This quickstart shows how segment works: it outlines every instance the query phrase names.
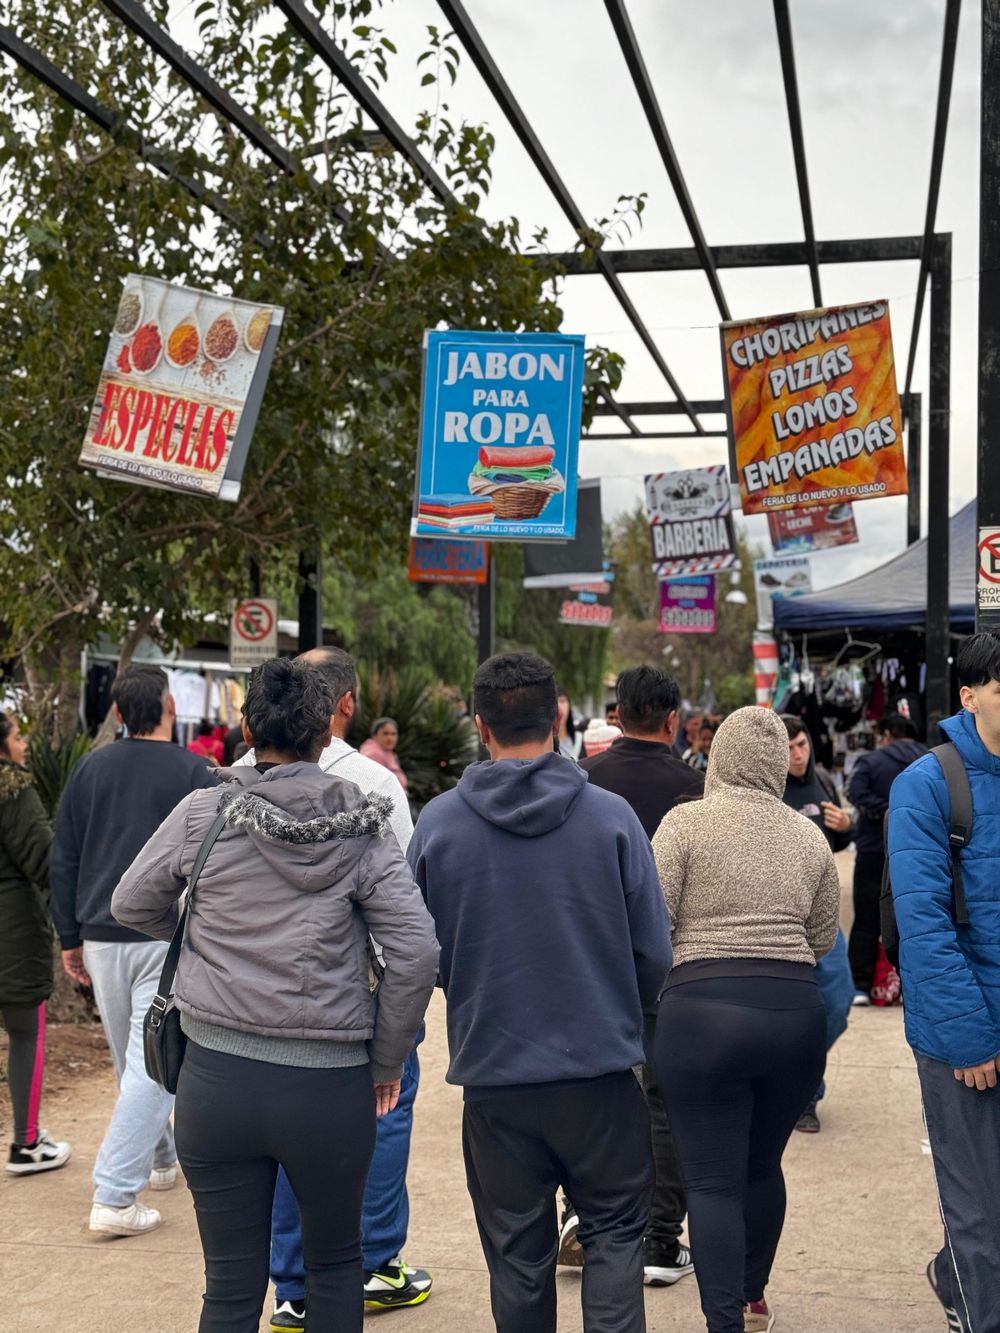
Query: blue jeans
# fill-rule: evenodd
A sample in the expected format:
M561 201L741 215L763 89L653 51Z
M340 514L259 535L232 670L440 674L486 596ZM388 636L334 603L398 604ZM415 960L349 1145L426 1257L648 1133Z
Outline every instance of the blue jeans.
M364 1271L371 1272L395 1258L404 1246L408 1229L409 1207L406 1178L413 1119L413 1105L419 1084L419 1060L415 1047L404 1065L399 1099L395 1110L378 1119L375 1149L367 1180L362 1209L362 1246ZM270 1274L275 1286L278 1301L302 1301L305 1296L305 1272L300 1215L297 1202L284 1170L279 1168L272 1212Z
M848 958L847 945L843 932L838 930L836 941L832 950L817 962L816 979L826 1012L826 1048L828 1052L846 1029L855 988ZM825 1080L821 1083L813 1102L814 1107L825 1095Z

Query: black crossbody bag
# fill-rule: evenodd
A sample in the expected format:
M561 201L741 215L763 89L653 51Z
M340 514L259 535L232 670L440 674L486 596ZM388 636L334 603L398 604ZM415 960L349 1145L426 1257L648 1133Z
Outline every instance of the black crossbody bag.
M179 958L190 900L211 849L226 824L226 811L220 811L216 816L197 853L188 882L185 906L180 913L166 956L156 994L145 1017L143 1036L145 1069L149 1077L170 1094L175 1094L187 1041L180 1024L180 1013L175 1006L172 989Z

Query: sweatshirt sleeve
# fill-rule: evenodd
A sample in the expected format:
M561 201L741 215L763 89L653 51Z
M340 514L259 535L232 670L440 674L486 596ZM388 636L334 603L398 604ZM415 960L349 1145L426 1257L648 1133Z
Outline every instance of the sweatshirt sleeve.
M835 860L828 847L824 846L821 850L824 856L820 881L805 926L807 942L817 960L831 952L837 939L841 891L839 877Z
M187 878L181 867L182 856L187 839L187 825L190 806L197 793L191 793L180 802L153 834L120 879L112 897L111 908L113 916L124 926L140 931L156 939L170 940L177 923L177 902L186 887Z
M379 989L375 1030L369 1045L373 1082L388 1082L398 1079L416 1038L437 978L439 950L431 917L395 837L372 838L372 845L361 861L355 899L367 927L382 952L385 966Z
M662 894L669 917L672 931L677 917L687 869L687 847L682 835L667 816L661 823L652 841L652 848Z
M932 1030L934 1048L921 1052L957 1068L967 1068L995 1057L1000 1051L1000 1032L988 1009L979 981L959 943L953 912L953 891L946 787L932 778L933 768L925 763L898 776L891 789L888 847L893 900L900 941L900 971L908 1000Z
M57 812L49 871L49 879L51 891L50 908L62 950L77 949L82 944L77 913L77 884L80 856L80 835L77 824L77 805L86 759L71 777L63 792Z
M865 755L860 757L855 764L847 785L848 796L852 804L863 818L880 821L888 808L888 801L872 786L872 764L869 756Z
M663 984L672 964L672 951L670 941L670 923L652 851L647 837L636 816L629 810L629 823L622 837L619 856L638 988L644 1014L654 1012Z

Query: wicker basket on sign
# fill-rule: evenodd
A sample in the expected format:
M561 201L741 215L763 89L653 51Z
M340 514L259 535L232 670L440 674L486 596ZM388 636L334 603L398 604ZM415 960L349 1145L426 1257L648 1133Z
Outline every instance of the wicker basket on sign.
M511 485L496 489L490 497L495 515L500 518L508 520L519 520L537 518L543 511L551 497L551 492L540 487L525 485Z

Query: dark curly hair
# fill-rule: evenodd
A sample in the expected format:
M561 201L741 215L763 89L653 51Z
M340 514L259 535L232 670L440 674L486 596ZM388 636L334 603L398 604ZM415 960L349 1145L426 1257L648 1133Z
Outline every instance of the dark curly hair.
M307 663L286 658L276 658L261 664L251 672L242 712L257 750L273 750L305 760L316 760L322 739L329 726L337 703L321 671Z
M7 754L7 748L8 740L13 729L13 721L9 714L0 709L0 754Z

